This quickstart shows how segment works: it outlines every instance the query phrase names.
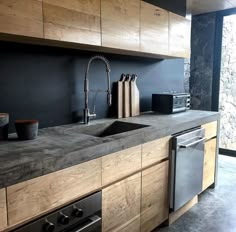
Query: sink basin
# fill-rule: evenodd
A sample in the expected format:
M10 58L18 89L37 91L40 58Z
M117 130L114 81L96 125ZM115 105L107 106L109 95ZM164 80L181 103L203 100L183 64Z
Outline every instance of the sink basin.
M149 127L146 125L139 124L124 122L119 121L115 121L111 123L105 123L89 126L85 128L81 131L80 132L84 134L90 135L98 137L104 137L122 133L139 129L146 127Z

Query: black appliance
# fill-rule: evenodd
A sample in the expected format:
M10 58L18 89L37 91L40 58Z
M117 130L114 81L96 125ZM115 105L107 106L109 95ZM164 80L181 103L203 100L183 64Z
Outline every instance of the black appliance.
M101 220L102 222L101 215L101 191L94 194L76 202L67 206L48 215L26 225L16 230L16 232L101 232Z
M190 94L186 93L165 93L163 94L152 94L152 111L166 114L170 114L180 112L185 111L188 109L190 109Z

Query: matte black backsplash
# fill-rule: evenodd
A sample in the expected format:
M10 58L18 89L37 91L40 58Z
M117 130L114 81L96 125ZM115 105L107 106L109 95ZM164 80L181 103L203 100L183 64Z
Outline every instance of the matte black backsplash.
M0 43L0 112L9 112L11 121L11 131L15 131L12 122L16 119L38 119L40 122L40 128L70 123L74 121L83 113L84 103L83 80L88 59L97 53L91 52L83 52L78 50L74 50L58 48L2 42ZM112 83L116 82L120 77L121 73L136 73L138 76L137 84L140 90L141 102L141 111L147 111L151 110L151 94L166 91L184 91L184 59L161 60L106 54L104 54L110 62L111 68L111 79ZM90 75L90 88L105 90L107 87L105 67L101 61L94 61L91 66ZM104 118L108 116L108 110L106 98L106 93L90 93L90 109L95 101L97 118Z

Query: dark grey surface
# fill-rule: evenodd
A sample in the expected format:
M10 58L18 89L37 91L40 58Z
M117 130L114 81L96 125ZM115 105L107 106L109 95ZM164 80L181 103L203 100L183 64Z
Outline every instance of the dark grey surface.
M177 14L181 15L185 17L186 15L186 0L176 0L172 1L162 0L143 0L145 1L162 8Z
M216 13L209 13L207 14L198 15L192 17L191 48L191 70L190 81L191 103L192 109L203 110L212 110L212 92L213 76L214 72L213 68L214 62L215 36L216 17Z
M218 184L215 189L209 189L199 196L199 203L197 204L172 225L171 226L155 230L155 232L236 232L236 219L235 221L236 213L236 158L219 155L219 173Z
M152 113L148 113L135 117L121 120L121 121L147 125L151 126L140 129L102 138L92 136L80 133L90 126L84 125L74 124L49 128L40 130L37 140L27 141L14 141L14 134L11 141L5 142L0 142L0 188L4 187L37 177L90 160L127 148L132 147L150 141L169 135L218 119L219 115L217 112L195 111L190 110L186 112L170 115L159 115ZM90 125L96 125L99 129L99 124L113 121L110 119L92 121Z
M87 63L90 57L97 53L91 52L83 52L79 50L74 50L41 46L0 42L0 68L1 72L0 83L0 94L5 97L0 98L0 112L6 112L10 114L10 131L13 132L14 128L13 122L17 119L39 119L39 128L68 124L80 119L83 115L84 103L84 80ZM151 94L167 91L171 91L184 92L184 59L161 60L118 55L104 54L110 63L111 69L111 84L119 80L122 73L138 74L137 85L140 91L140 106L142 112L151 110ZM90 74L90 89L94 89L107 90L105 66L101 61L96 61L91 65ZM107 93L103 92L91 92L89 97L90 109L93 110L93 102L95 102L97 118L106 118L111 116L113 107L109 112L107 105Z

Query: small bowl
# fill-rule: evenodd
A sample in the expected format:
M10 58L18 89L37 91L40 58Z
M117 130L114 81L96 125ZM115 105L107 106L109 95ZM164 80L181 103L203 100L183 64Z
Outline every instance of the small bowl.
M39 123L38 120L16 120L15 122L15 126L18 137L21 140L31 140L36 139L38 132L38 127Z

